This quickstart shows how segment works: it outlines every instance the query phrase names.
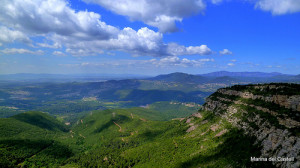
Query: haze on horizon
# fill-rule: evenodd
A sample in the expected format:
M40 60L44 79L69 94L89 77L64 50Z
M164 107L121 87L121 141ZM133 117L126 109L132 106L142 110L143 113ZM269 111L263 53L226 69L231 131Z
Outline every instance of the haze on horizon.
M183 72L193 74L200 74L218 71L247 72L278 72L286 74L300 74L299 48L300 44L300 0L257 0L251 1L225 0L181 0L177 1L163 0L148 0L144 1L122 0L113 1L105 0L37 0L33 1L15 0L1 0L0 5L0 74L29 73L72 74L131 74L150 75L165 74L175 72Z

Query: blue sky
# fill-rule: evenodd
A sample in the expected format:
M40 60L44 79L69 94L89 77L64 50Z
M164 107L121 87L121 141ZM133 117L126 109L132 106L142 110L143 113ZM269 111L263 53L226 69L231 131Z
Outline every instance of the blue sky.
M180 0L176 1L166 0L76 0L72 1L60 0L1 0L0 5L0 74L23 73L44 73L67 74L93 73L116 74L137 74L154 75L175 72L182 72L197 74L223 70L230 71L248 71L279 72L291 74L300 74L300 0Z

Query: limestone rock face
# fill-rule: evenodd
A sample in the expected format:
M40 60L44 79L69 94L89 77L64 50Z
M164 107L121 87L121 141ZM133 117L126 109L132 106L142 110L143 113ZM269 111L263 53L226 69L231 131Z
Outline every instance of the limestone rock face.
M239 96L243 98L249 99L259 99L263 100L267 102L271 102L277 104L286 108L291 109L295 111L300 111L300 95L294 95L290 96L286 95L274 95L268 96L256 95L252 93L225 89L221 89L217 92L224 94L230 95Z
M299 135L300 125L300 94L293 95L289 94L284 94L284 92L277 93L273 91L275 90L285 89L286 85L251 85L246 91L240 90L236 90L233 88L218 89L217 94L214 94L207 98L202 110L210 111L221 116L238 128L243 129L245 133L257 138L256 142L262 146L261 157L270 158L268 157L294 158L294 161L274 161L273 164L277 167L287 167L296 168L300 167L300 139ZM282 111L274 109L271 110L262 104L262 100L269 103L282 107L288 111L293 112L290 114L282 114ZM251 104L247 102L254 102L255 100L259 100L261 104ZM253 94L251 90L257 91ZM268 92L271 88L273 92ZM242 100L252 100L250 101L244 101Z

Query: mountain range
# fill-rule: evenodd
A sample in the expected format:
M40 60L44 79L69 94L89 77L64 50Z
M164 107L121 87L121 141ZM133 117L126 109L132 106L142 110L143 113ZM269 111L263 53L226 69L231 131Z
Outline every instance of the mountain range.
M206 74L194 75L183 73L177 72L169 74L161 75L151 78L147 78L150 80L159 80L169 82L175 82L196 83L200 84L207 83L223 83L227 84L234 83L244 83L242 82L251 83L256 83L277 82L299 82L300 78L299 77L300 75L291 75L283 74L275 72L271 73L257 72L234 72L220 71L218 72L214 72Z
M276 72L267 73L263 72L237 72L221 71L216 71L218 72L213 72L205 74L200 74L200 76L215 77L229 76L230 77L259 77L259 78L263 77L267 77L284 76L292 76L294 75L289 75Z
M202 74L195 74L195 75L178 72L173 73L169 74L154 76L156 77L151 77L148 75L124 74L32 74L28 73L10 74L0 74L0 81L24 81L28 82L32 81L37 82L64 82L79 81L83 82L92 81L114 80L127 79L143 79L158 80L162 79L166 81L172 81L183 82L179 79L184 79L188 82L202 82L212 77L227 77L250 78L281 78L288 79L294 77L299 78L299 75L292 75L275 72L268 73L264 72L236 72L222 71L213 72Z
M23 74L23 76L37 77L36 80L26 80L25 83L23 77L21 81L9 80L3 80L0 83L0 116L10 116L24 110L36 110L50 112L51 114L77 112L76 113L92 110L116 107L122 108L129 107L143 106L161 101L166 101L193 102L199 104L203 104L206 97L220 88L239 84L240 85L262 83L280 82L299 83L300 79L299 75L297 76L285 75L277 73L252 73L247 72L243 73L217 72L215 74L201 75L195 75L177 72L169 74L161 75L154 77L147 77L140 79L107 80L99 81L87 81L69 82L66 80L63 82L57 82L55 75L45 79L52 82L37 79L39 75L36 76L32 74L28 75ZM220 76L220 74L225 74L231 76ZM237 75L247 74L241 77ZM261 77L250 77L255 75Z

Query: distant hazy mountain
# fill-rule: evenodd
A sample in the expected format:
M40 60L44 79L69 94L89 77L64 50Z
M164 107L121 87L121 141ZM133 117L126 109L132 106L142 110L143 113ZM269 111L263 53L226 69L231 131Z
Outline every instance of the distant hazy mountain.
M296 75L295 78L299 78L300 80L300 74L298 75Z
M148 79L151 80L157 80L169 82L176 82L193 83L203 83L208 81L208 78L196 75L194 75L183 73L178 72L174 73L162 75L159 75L155 77L151 78Z
M150 77L145 75L125 74L42 74L22 73L18 73L16 74L0 74L0 81L13 81L34 82L65 82L78 81L82 82L91 81L115 80L126 79L138 79Z
M226 84L233 85L231 84L243 83L241 84L250 83L262 83L281 82L296 83L300 82L300 75L292 75L284 74L276 72L269 73L261 72L235 72L221 71L217 71L219 72L214 72L205 74L195 75L177 72L175 73L160 75L157 76L152 78L148 78L145 80L160 81L170 82L183 83L206 84L213 83Z
M281 73L275 72L270 73L260 72L233 72L223 71L219 71L217 72L213 72L205 74L200 74L200 76L211 77L221 77L225 76L232 77L273 77L277 76L286 75Z
M221 83L225 84L240 83L260 83L281 82L299 82L300 80L300 75L295 76L293 75L289 75L276 72L269 73L261 72L236 72L221 71L217 72L214 72L206 74L198 75L194 75L183 73L178 72L169 74L159 75L155 77L146 79L149 80L170 82L187 83L195 83L199 84L210 83Z

